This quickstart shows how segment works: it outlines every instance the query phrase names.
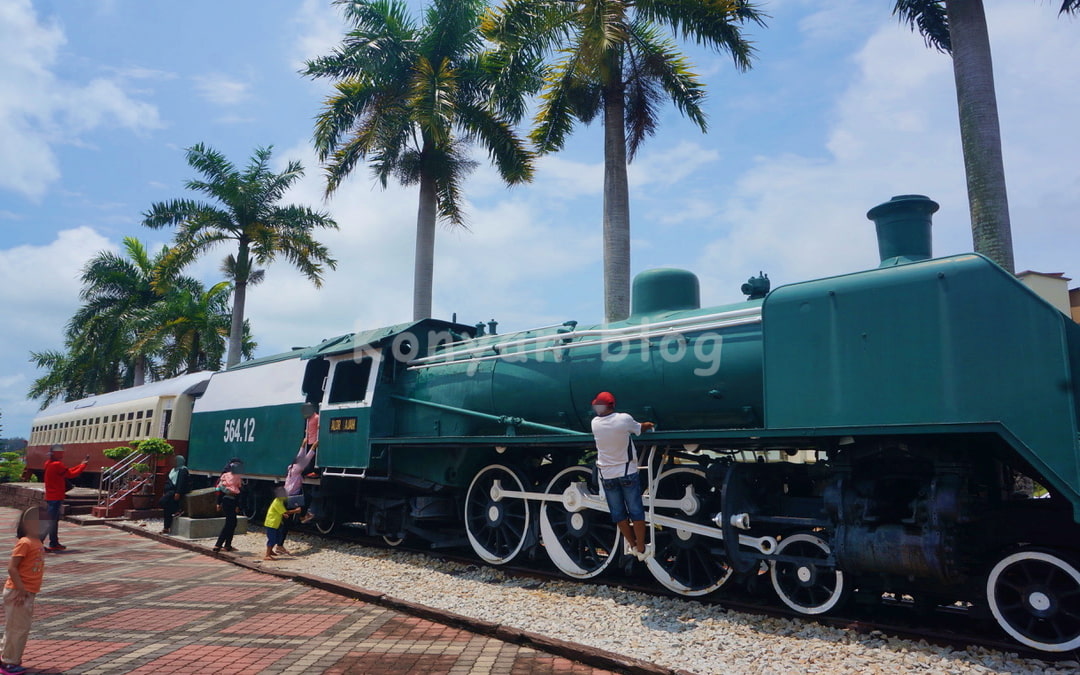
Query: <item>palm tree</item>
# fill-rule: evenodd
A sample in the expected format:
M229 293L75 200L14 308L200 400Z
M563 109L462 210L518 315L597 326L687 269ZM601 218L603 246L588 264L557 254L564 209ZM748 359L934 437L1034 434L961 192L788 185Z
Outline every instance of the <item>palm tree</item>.
M688 0L581 0L556 4L547 0L508 0L487 16L484 25L485 36L499 44L498 59L506 64L529 63L556 53L559 57L548 69L532 139L542 153L561 150L577 122L588 124L602 114L604 133L604 202L603 213L605 312L608 321L619 321L629 315L630 277L630 227L627 167L646 138L654 133L659 121L659 104L668 99L704 132L708 128L702 105L705 95L704 86L666 30L717 50L730 52L738 69L749 69L754 48L742 35L742 27L751 22L764 26L764 16L747 0L696 2Z
M141 337L135 348L159 354L164 375L168 377L205 370L220 370L225 355L227 338L232 327L228 301L233 287L229 281L220 282L207 290L201 283L192 280L175 286L162 300L146 310L137 320ZM241 352L245 358L250 358L255 347L245 323L245 339Z
M992 59L983 0L896 0L893 12L923 35L928 45L952 55L973 238L975 251L986 255L1011 273L1015 272L1009 210L1001 147L1001 137L993 75ZM1080 0L1063 0L1058 14L1080 12Z
M98 370L92 374L86 359L79 355L57 350L30 352L30 362L47 371L31 384L27 397L31 399L42 398L40 408L44 409L56 401L66 401L84 398L90 395L118 389L120 376L118 361L111 361L112 372L104 372ZM103 386L100 384L103 380L108 382Z
M257 148L245 169L237 169L220 153L200 143L187 150L186 161L205 179L186 181L187 189L202 193L214 200L217 205L186 199L155 203L144 216L143 224L154 229L178 225L174 244L166 261L168 270L180 269L222 242L235 242L237 249L230 265L234 286L228 352L226 366L238 364L242 353L246 291L256 264L264 265L281 256L299 270L317 287L321 287L325 268L336 269L336 263L325 246L313 238L315 228L337 229L337 224L327 215L304 206L279 204L289 187L303 175L302 164L290 161L283 172L276 174L269 169L272 148Z
M308 62L302 73L312 78L335 78L335 93L328 97L315 125L314 145L326 170L326 195L332 194L358 162L370 161L374 175L385 189L391 175L403 185L419 185L414 274L413 317L418 320L431 315L436 221L441 220L451 226L464 226L461 181L477 164L466 155L471 142L483 146L505 182L511 185L531 180L533 155L512 128L524 113L526 93L538 85L539 70L516 69L501 74L485 52L479 25L486 3L482 0L432 0L423 12L423 25L416 24L403 0L336 0L353 27L332 54Z
M164 263L170 252L166 246L152 258L143 243L134 237L124 237L123 248L127 256L107 251L100 252L85 264L82 275L83 288L79 297L85 304L74 314L67 327L66 339L73 354L113 354L111 358L124 364L132 373L132 385L138 386L144 383L152 354L146 351L132 348L139 339L132 322L137 314L158 302L162 297L161 292L178 279L164 269Z

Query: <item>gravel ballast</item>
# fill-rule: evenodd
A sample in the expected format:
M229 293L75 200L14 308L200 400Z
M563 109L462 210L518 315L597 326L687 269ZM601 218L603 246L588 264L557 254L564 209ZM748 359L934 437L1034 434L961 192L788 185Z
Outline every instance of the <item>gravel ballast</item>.
M1025 673L1055 675L1080 672L1080 663L1073 661L1050 663L978 646L962 650L892 637L878 632L863 634L796 619L781 619L728 611L692 600L658 597L608 586L510 577L494 568L443 561L434 556L373 547L296 532L290 533L287 545L296 556L262 563L266 537L260 527L234 539L238 559L280 572L302 573L348 584L402 600L651 662L665 667L705 675L808 673L894 674L899 673ZM153 533L160 529L160 520L138 523ZM214 540L196 541L210 549Z

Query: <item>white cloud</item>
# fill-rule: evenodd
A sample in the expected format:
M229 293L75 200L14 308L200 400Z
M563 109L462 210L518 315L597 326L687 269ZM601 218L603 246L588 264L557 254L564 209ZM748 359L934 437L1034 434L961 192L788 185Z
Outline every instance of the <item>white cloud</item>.
M885 3L862 0L832 0L826 3L822 3L815 0L798 0L798 2L785 4L812 8L812 12L802 17L798 22L799 29L809 41L824 43L850 38L868 25L879 22L882 17L888 16L889 6ZM778 13L783 14L783 8L778 8Z
M4 354L2 370L4 376L0 382L0 407L4 414L5 431L12 434L26 433L37 404L24 399L29 383L41 375L28 361L30 352L61 348L64 326L77 307L80 287L79 276L84 263L98 251L117 248L110 241L91 228L80 227L61 231L52 242L44 245L23 245L0 250L0 306L4 307L5 328L0 333L0 353Z
M201 97L212 103L223 106L237 105L247 100L251 94L249 84L229 77L219 73L213 73L194 77L195 87Z
M37 17L29 0L10 0L0 4L0 165L5 169L0 174L0 189L12 190L33 199L41 198L49 184L59 179L60 169L55 152L56 144L80 142L79 135L98 126L113 125L138 131L160 127L157 109L151 104L133 99L115 79L99 78L86 83L62 80L52 71L65 41L63 29L55 23L44 23Z
M333 48L340 43L348 28L339 11L321 0L303 0L293 19L298 31L298 36L295 43L294 53L290 55L291 66L298 71L303 68L306 61L329 54Z
M628 168L628 177L631 188L636 188L651 184L667 186L683 183L689 178L696 175L707 165L718 160L720 156L717 151L704 148L698 142L682 141L668 149L643 152Z

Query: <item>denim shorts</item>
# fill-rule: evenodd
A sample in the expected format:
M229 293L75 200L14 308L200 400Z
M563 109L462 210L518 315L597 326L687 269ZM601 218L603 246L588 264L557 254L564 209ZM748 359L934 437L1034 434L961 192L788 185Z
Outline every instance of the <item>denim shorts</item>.
M267 546L271 547L283 544L284 538L284 533L283 528L279 527L274 529L267 528L266 532L267 536Z
M638 471L634 471L629 474L618 478L610 479L602 479L603 486L612 521L616 523L626 520L628 516L632 521L643 521L645 517Z

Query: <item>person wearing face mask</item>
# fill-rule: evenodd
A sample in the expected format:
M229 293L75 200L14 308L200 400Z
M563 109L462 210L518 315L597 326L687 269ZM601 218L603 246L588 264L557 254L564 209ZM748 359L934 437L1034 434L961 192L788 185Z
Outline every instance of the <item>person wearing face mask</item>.
M646 559L646 527L636 452L631 436L653 429L655 425L651 422L638 422L629 414L615 412L615 398L610 392L600 392L591 403L596 414L591 425L598 453L596 460L612 520L640 560Z
M218 553L223 549L229 552L235 551L232 542L237 525L238 500L242 487L242 483L239 473L243 463L237 458L232 458L224 468L217 485L218 497L217 510L225 516L225 521L214 548L214 553Z
M186 466L186 461L183 456L175 455L174 460L174 468L170 470L164 490L164 494L160 502L164 518L162 534L171 534L171 528L174 517L180 510L180 499L190 491L189 480L189 471Z

